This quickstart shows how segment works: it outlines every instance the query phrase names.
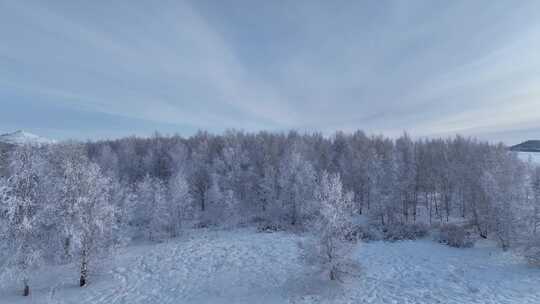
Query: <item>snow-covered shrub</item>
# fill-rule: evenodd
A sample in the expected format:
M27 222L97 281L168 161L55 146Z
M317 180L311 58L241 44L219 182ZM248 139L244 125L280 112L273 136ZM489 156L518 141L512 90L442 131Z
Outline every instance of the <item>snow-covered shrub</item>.
M282 226L276 223L264 221L263 221L257 224L257 232L262 232L271 233L286 230Z
M529 264L536 267L540 267L540 238L536 237L535 237L529 241L523 252L523 254Z
M528 263L531 265L535 266L540 267L540 245L536 245L534 246L530 246L525 252L525 259L526 257Z
M463 227L458 225L452 224L448 224L441 226L439 235L437 240L441 243L452 247L461 248L467 248L472 247L474 243L470 237L470 233Z
M416 224L395 224L387 226L383 230L385 240L393 241L402 240L412 240L420 238L427 236L429 230L427 225L422 223L418 223Z
M215 224L207 220L201 219L203 220L196 221L193 226L193 228L198 229L204 229L208 228L215 227Z
M383 239L383 235L381 231L376 226L367 224L368 225L364 225L359 224L357 225L353 225L350 230L345 237L348 241L355 242L360 240L363 241L372 241L379 240Z

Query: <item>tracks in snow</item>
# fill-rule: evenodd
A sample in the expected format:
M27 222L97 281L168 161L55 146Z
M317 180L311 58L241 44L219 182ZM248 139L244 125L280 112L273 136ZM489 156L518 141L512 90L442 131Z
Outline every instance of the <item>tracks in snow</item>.
M86 304L189 303L266 303L313 304L317 303L428 304L436 303L453 304L461 303L482 304L540 304L540 270L530 268L510 255L492 247L465 249L453 249L430 241L376 242L361 245L353 255L362 265L361 277L348 280L342 285L334 285L323 279L307 276L310 270L299 259L298 236L284 233L257 233L248 230L224 231L203 231L197 230L188 232L183 238L160 244L131 246L111 262L114 266L97 277L92 278L89 286L81 289L74 284L74 269L54 268L41 274L42 282L37 282L30 302L18 295L0 296L0 304L9 303Z
M111 282L100 282L88 287L79 303L252 303L254 298L260 302L280 295L280 290L290 277L301 272L301 267L298 261L298 249L293 236L277 234L247 233L240 234L210 231L172 242L138 248L143 254L136 257L129 257L110 272Z

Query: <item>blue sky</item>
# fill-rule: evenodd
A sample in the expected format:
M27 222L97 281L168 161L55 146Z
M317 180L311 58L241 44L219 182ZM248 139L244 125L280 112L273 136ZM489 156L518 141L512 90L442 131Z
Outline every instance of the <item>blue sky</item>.
M155 131L188 135L199 129L221 132L226 129L321 131L329 135L336 130L353 131L357 129L394 136L406 130L416 136L438 136L458 133L511 144L530 138L540 138L540 1L207 1L19 1L0 0L0 132L22 129L50 138L111 138L133 134L148 135Z

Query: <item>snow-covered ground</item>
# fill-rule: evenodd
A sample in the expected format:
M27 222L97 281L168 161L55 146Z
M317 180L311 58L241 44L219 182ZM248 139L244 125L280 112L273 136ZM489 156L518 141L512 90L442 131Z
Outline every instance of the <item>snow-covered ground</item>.
M357 258L364 266L364 274L358 281L347 283L345 299L358 303L495 303L499 304L510 303L540 303L540 270L529 267L523 260L508 252L503 252L492 243L478 243L475 248L465 249L450 248L428 240L406 241L392 243L376 242L363 245L357 252Z
M531 162L535 164L540 165L540 152L516 152L519 158L524 161L527 162L530 160Z
M110 260L111 267L93 276L89 285L84 288L76 287L77 275L75 267L51 268L40 270L40 279L34 279L32 297L21 298L19 286L7 281L0 288L0 304L32 303L219 303L498 303L540 303L540 270L530 268L520 259L509 253L504 253L488 242L471 249L454 249L426 240L389 243L385 242L376 242L360 245L352 254L362 265L361 277L348 279L344 284L331 283L310 272L300 257L301 251L298 245L302 238L289 233L258 233L248 229L232 231L211 231L205 230L191 231L182 237L165 243L132 246L119 252L114 260Z

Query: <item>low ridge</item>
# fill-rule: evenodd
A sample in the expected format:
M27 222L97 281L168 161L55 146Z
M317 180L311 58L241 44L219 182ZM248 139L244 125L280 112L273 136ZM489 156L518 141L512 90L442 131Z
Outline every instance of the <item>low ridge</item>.
M540 152L540 140L529 140L514 146L510 147L510 150L520 152Z
M55 141L50 139L45 138L31 133L26 132L22 130L18 130L11 133L0 134L0 142L2 143L15 145L32 144L48 144L55 143Z

